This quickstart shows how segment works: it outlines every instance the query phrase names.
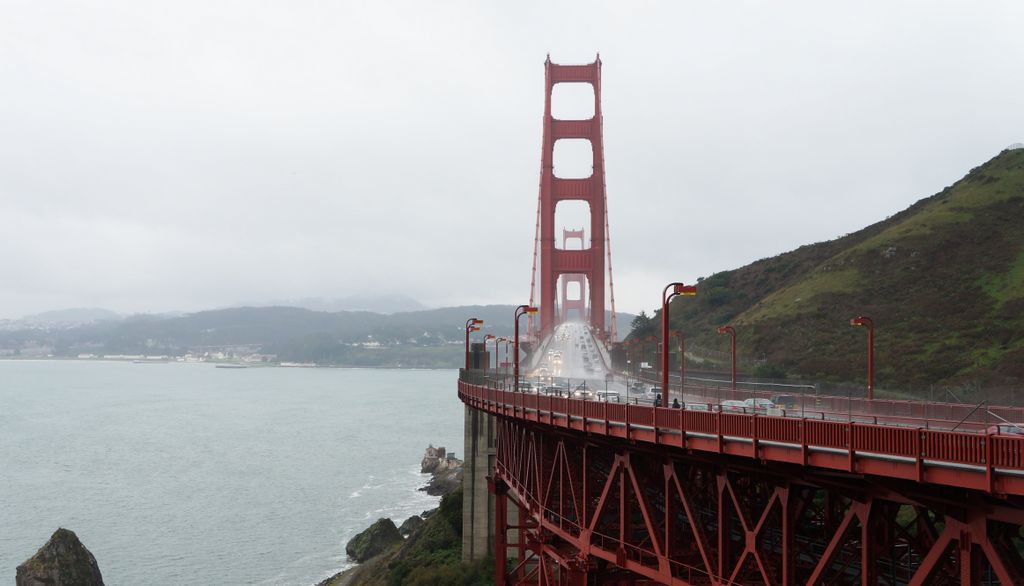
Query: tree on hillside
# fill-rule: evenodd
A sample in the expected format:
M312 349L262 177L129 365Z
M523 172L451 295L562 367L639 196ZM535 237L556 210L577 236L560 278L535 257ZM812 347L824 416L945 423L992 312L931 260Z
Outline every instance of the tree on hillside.
M630 337L635 333L643 332L649 328L652 322L652 318L646 314L646 312L642 310L631 322L631 330Z

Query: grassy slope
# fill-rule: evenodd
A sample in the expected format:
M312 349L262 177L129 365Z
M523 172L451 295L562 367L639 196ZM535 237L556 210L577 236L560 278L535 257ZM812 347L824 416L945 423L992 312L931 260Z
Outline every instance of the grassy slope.
M828 380L857 380L864 371L864 331L847 325L849 318L859 314L871 315L877 323L876 354L879 386L898 386L973 381L989 384L1012 384L1024 381L1024 150L1006 151L971 172L956 184L892 217L837 240L811 245L702 280L698 298L677 300L672 309L673 322L694 345L726 349L725 340L714 334L714 328L727 322L737 326L739 352L751 356L766 355L770 363L781 365L791 374Z

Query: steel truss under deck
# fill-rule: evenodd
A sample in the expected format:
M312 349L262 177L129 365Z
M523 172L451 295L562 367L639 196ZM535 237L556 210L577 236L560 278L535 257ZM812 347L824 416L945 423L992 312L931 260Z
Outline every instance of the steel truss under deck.
M1023 538L1024 508L1017 497L999 498L977 491L773 464L726 456L710 457L667 446L654 447L498 416L496 470L488 483L496 497L495 551L509 553L497 559L498 584L783 584L967 584L1024 584ZM509 503L520 511L518 526L510 527L507 514ZM519 529L520 543L508 544L509 529Z

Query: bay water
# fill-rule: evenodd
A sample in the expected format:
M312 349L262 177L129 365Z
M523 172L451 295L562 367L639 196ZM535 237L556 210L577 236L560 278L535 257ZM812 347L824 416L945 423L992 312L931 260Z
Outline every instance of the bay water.
M308 586L350 565L344 553L345 542L378 518L389 517L397 522L437 505L438 499L417 491L429 478L418 471L426 444L443 445L462 458L462 406L456 396L456 371L295 368L216 369L212 364L0 360L0 584L13 584L16 566L33 554L59 525L73 530L95 555L107 585L285 585Z

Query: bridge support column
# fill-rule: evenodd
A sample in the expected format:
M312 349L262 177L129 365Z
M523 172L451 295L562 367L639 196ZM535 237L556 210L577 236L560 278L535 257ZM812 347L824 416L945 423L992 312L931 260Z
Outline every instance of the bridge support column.
M494 474L488 478L488 487L494 498L495 507L494 536L494 545L495 567L496 586L504 586L507 582L507 563L508 499L507 495L508 487L499 475Z
M466 405L465 411L464 428L465 464L463 482L463 538L462 559L467 562L482 559L493 553L495 497L488 489L488 477L493 471L496 458L495 422L494 416Z
M517 509L517 516L516 514L518 534L516 539L517 555L517 580L520 584L524 579L526 574L527 546L526 542L528 533L526 529L526 521L529 517L527 509L519 500L516 501Z

